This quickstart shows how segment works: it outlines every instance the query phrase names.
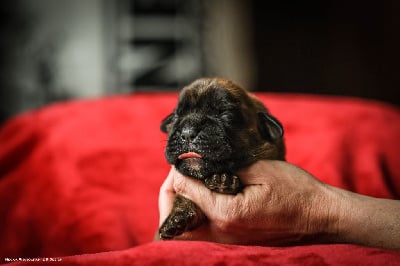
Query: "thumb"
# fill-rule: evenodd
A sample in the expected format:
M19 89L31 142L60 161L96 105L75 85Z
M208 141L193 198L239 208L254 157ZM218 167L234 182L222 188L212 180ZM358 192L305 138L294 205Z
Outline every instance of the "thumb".
M174 175L173 183L173 187L176 192L177 193L188 198L189 199L200 205L203 203L208 202L210 197L212 197L211 191L207 188L205 186L201 181L193 178L182 175L180 172L176 171Z
M163 183L160 188L159 199L158 198L159 213L160 217L159 218L159 224L161 225L168 216L172 209L175 196L175 192L173 186L174 171L175 172L176 172L172 166L171 169L167 177Z
M222 194L214 192L209 189L200 181L190 177L185 176L180 173L176 171L173 182L173 186L176 193L181 195L193 201L204 213L210 220L214 218L221 213L221 209L225 209L234 196L232 195Z

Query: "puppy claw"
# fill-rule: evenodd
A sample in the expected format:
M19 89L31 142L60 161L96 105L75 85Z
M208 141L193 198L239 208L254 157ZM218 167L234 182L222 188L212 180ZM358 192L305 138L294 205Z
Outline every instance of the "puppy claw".
M213 191L220 193L227 194L237 194L241 189L242 185L239 178L237 176L224 173L222 174L215 174L210 177L211 178L206 178L204 181L206 187Z

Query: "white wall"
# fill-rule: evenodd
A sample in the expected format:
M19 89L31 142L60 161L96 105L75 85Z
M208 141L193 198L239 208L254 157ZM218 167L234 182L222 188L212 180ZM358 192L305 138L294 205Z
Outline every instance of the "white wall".
M74 97L88 97L100 95L107 91L109 85L107 67L105 32L106 21L103 5L103 0L70 0L66 1L60 0L29 0L29 5L32 10L38 17L39 24L36 28L37 35L52 42L55 50L54 56L55 78L54 88Z

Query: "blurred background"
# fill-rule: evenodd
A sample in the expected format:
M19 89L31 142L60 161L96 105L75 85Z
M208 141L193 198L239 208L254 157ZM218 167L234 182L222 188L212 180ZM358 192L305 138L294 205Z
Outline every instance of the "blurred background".
M396 105L400 104L399 90L400 78L397 70L399 62L399 1L393 0L371 1L328 0L324 1L208 0L16 0L0 2L0 54L0 123L18 113L58 101L140 91L175 91L200 76L222 76L233 80L254 91L291 92L353 96L380 100Z

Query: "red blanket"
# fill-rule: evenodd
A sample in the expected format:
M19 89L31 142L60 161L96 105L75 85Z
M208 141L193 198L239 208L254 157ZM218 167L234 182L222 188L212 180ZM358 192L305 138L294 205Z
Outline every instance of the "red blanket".
M177 241L151 242L158 226L157 196L159 188L169 169L163 154L167 138L159 130L160 121L172 110L177 101L177 93L143 93L129 96L121 96L85 101L76 101L58 104L24 114L9 121L0 128L0 264L19 260L35 260L39 263L55 261L57 265L120 264L191 265L195 264L214 265L248 265L271 264L298 265L341 265L345 264L400 265L400 253L386 250L349 245L318 245L294 247L270 247L225 245L213 243ZM399 199L400 191L400 109L377 102L349 98L270 94L257 94L265 102L273 114L281 120L285 128L288 161L299 165L329 184L372 196ZM33 263L29 261L16 264Z

